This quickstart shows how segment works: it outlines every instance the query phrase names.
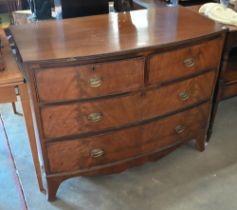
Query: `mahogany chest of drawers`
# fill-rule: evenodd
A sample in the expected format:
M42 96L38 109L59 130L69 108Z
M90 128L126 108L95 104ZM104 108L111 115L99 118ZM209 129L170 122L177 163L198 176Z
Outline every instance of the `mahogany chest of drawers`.
M130 167L140 165L148 161L158 159L189 140L196 139L196 147L203 152L208 128L214 91L219 72L219 67L225 34L224 30L216 30L213 23L202 17L183 8L159 8L155 10L144 10L127 13L104 15L73 19L56 22L52 21L12 27L11 31L19 51L19 57L24 67L23 71L28 82L33 102L33 113L35 117L43 157L47 183L48 199L53 200L60 184L63 180L78 175L85 176L120 172ZM199 29L191 27L192 24L203 25ZM22 35L23 31L27 31L26 35Z

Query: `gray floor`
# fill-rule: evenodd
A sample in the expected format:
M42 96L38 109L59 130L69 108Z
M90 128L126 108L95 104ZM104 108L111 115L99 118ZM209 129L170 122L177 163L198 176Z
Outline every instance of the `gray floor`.
M13 154L16 162L16 165L23 188L26 201L28 208L32 210L45 209L50 210L59 209L100 210L173 210L237 210L237 97L220 104L211 141L207 146L205 152L201 153L193 149L192 145L185 145L166 157L159 161L154 163L149 163L141 167L134 168L120 174L101 177L87 178L74 178L63 183L58 192L58 200L51 203L47 202L44 194L39 192L34 171L27 138L22 117L13 115L10 104L0 106L0 113L2 114ZM23 207L18 203L17 192L14 188L14 183L8 174L7 167L4 168L5 172L0 174L0 210L17 210ZM0 160L1 170L3 165L8 166L2 157ZM3 145L0 142L0 152Z

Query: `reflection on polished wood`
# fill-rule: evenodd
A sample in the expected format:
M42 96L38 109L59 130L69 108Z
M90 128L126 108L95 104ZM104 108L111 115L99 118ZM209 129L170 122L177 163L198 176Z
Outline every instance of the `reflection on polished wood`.
M60 21L56 22L54 21L40 22L24 25L15 26L11 29L19 48L21 56L24 62L28 62L38 60L47 60L64 58L85 57L111 53L120 53L137 50L141 48L146 48L169 44L173 42L182 42L188 39L194 39L217 31L215 24L205 18L186 9L181 7L173 8L169 8L165 7L156 9L133 11L129 13L123 13L93 16ZM203 27L193 27L196 25Z

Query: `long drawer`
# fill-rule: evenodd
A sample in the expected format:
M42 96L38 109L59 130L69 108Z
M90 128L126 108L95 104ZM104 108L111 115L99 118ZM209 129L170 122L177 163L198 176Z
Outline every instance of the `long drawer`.
M111 128L118 127L131 123L148 119L167 113L175 111L182 108L199 102L205 99L210 98L215 77L215 72L209 72L194 78L160 88L149 90L142 94L138 93L133 95L93 101L94 102L86 102L44 107L41 112L44 135L46 139L74 135Z
M70 100L74 100L80 98L87 98L96 97L135 90L144 86L144 58L134 58L125 60L87 65L67 67L43 69L36 71L35 75L37 88L40 102L50 102Z
M103 100L99 100L92 102L75 103L66 105L52 106L47 107L43 108L41 113L43 124L44 133L46 138L53 138L57 137L74 135L88 132L92 131L96 131L104 129L118 126L126 124L130 122L141 120L141 113L138 111L142 110L138 101L140 100L140 95L137 94L132 96L121 97Z
M207 42L176 50L170 51L164 53L156 54L151 56L148 63L149 67L149 83L162 83L170 81L202 71L208 69L216 69L218 66L222 51L222 46L223 42L222 39L216 39Z
M100 165L112 163L116 161L126 160L126 159L140 155L154 152L175 144L197 137L199 133L203 133L206 128L209 110L209 104L205 104L200 106L158 121L154 121L144 125L133 128L125 129L121 131L112 132L108 134L75 140L49 143L47 145L47 152L49 163L51 173L68 172L85 169Z

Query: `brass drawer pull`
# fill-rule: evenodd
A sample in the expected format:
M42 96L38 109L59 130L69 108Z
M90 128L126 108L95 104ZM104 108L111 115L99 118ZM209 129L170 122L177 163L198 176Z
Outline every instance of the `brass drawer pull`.
M103 82L102 77L96 76L94 77L89 79L88 82L90 86L90 87L94 88L99 87L102 85L102 80Z
M103 116L102 113L98 112L94 112L96 113L92 113L87 116L89 117L87 117L90 122L95 122L93 123L101 121Z
M195 64L194 59L190 57L190 58L185 59L183 62L186 67L190 68L194 66Z
M184 91L179 94L179 98L183 101L185 101L189 99L190 97L190 93L188 91Z
M94 158L97 158L103 156L105 154L104 150L103 150L99 148L95 148L97 149L92 149L90 152L90 156Z
M175 127L175 130L177 134L181 134L182 133L185 131L185 126L181 125L179 125Z

